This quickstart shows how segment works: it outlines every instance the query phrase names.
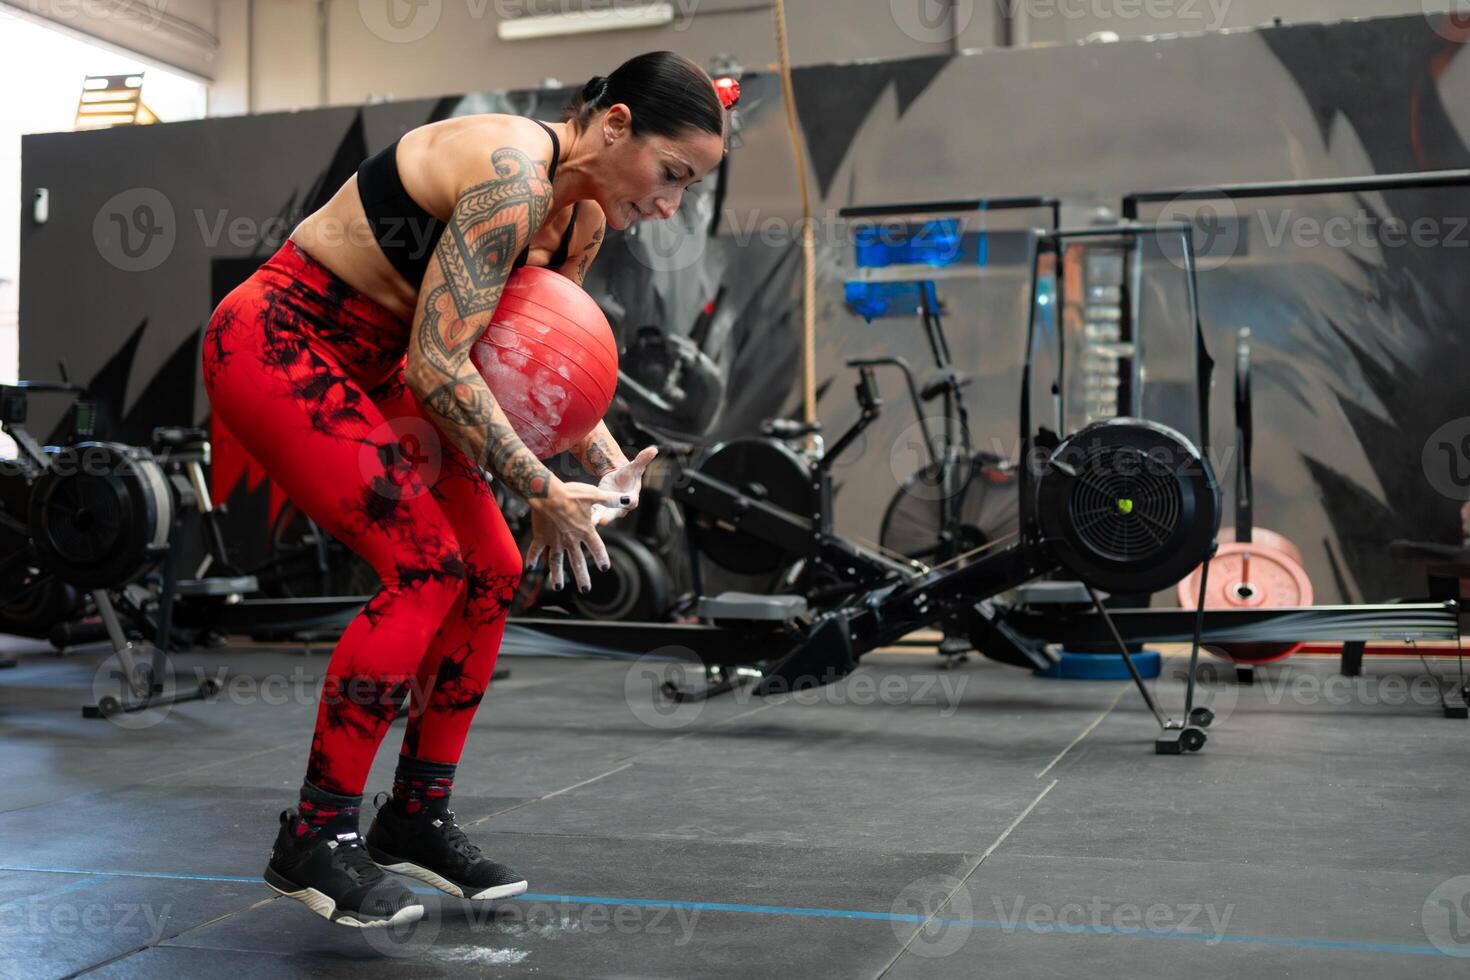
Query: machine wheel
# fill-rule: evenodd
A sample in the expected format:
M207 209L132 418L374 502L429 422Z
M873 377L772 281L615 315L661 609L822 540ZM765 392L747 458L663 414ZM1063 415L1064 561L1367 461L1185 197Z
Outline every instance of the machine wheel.
M1200 751L1207 742L1207 736L1205 732L1198 728L1191 726L1185 728L1181 735L1181 743L1185 751L1191 753Z
M607 573L591 569L591 589L585 595L578 593L572 584L570 568L565 568L569 583L565 603L575 615L581 618L600 621L658 621L666 618L673 605L672 589L668 573L653 552L638 539L619 534L603 534L611 565Z
M174 501L163 470L148 451L115 443L85 442L62 449L53 456L51 468L36 480L28 504L29 524L39 564L78 588L120 587L138 579L154 566L166 551L174 513Z
M7 592L0 600L0 632L36 638L45 638L56 624L74 618L81 611L81 597L77 590L51 573L37 570L32 570L19 584L7 587Z

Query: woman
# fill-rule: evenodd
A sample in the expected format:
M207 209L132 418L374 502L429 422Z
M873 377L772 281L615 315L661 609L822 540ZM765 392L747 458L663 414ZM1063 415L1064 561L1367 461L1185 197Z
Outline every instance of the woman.
M523 561L481 471L487 470L530 502L533 532L527 563L546 553L552 587L562 587L564 557L580 590L591 587L583 547L605 571L609 559L595 528L636 506L641 475L655 450L628 461L602 423L572 450L600 485L559 480L523 445L469 358L470 345L486 330L511 270L527 262L546 264L581 282L604 231L675 214L685 189L712 169L723 155L724 109L709 76L687 59L662 51L638 57L587 84L561 125L496 114L446 120L416 129L367 161L326 205L303 221L276 255L221 303L208 325L203 360L205 383L216 415L301 510L372 564L384 584L343 633L328 665L299 808L286 811L264 877L272 887L337 923L359 926L411 923L424 913L410 891L382 869L414 876L456 897L492 900L524 892L527 882L471 844L448 808L456 765L494 663ZM373 756L406 692L412 704L390 799L380 806L365 841L358 834L358 812Z

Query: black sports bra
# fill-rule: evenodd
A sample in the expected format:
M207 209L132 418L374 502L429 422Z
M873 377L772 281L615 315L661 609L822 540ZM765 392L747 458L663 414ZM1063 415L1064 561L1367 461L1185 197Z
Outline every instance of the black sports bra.
M367 158L357 170L358 189L365 213L380 248L393 267L411 284L419 285L446 225L424 209L407 194L400 177L396 161L397 140L389 146ZM548 266L554 268L566 263L576 222L578 204L574 203L566 231ZM559 140L553 130L540 120L533 120L545 130L552 142L553 152L548 171L548 181L554 178L560 154ZM527 264L529 244L514 261L513 269Z

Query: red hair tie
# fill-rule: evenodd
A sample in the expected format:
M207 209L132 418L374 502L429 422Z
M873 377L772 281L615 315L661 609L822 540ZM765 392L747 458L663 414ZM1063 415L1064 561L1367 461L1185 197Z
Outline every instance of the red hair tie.
M739 101L741 92L739 81L732 77L721 77L714 80L714 84L719 98L725 110L733 109Z

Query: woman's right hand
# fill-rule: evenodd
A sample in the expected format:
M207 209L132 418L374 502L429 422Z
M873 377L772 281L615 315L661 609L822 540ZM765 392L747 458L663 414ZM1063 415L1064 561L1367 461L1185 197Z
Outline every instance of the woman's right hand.
M563 481L553 477L547 496L530 500L532 537L525 561L525 568L533 568L544 553L547 557L550 586L558 591L566 584L562 560L564 555L570 558L574 578L580 591L586 592L592 586L583 547L592 555L600 570L607 570L610 565L608 554L596 528L592 514L594 504L609 508L624 507L632 501L629 496L603 490L589 484Z

